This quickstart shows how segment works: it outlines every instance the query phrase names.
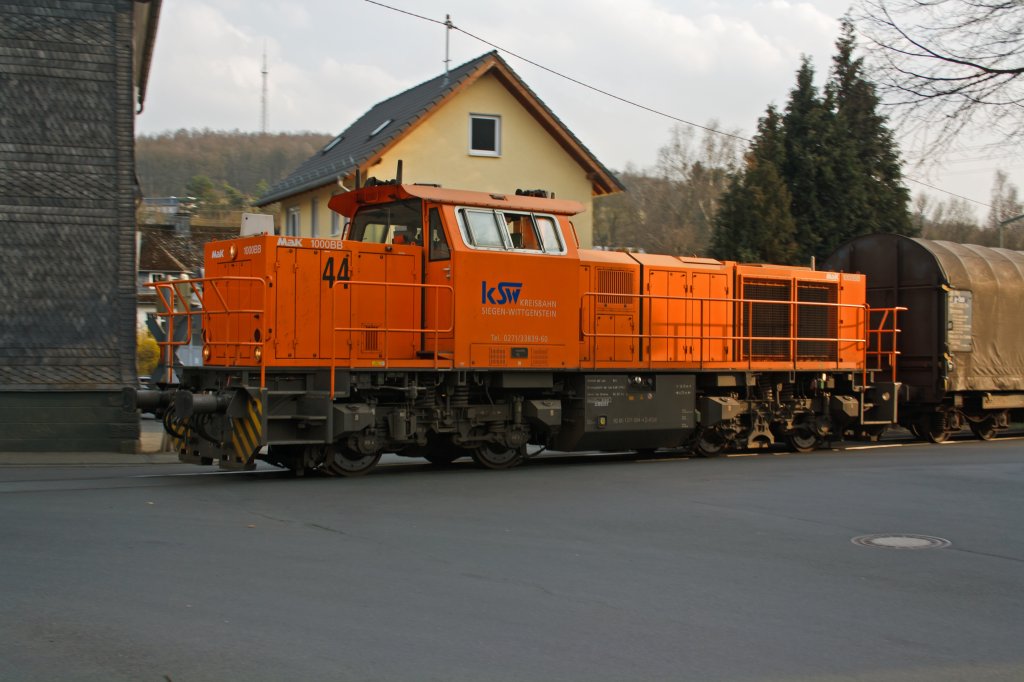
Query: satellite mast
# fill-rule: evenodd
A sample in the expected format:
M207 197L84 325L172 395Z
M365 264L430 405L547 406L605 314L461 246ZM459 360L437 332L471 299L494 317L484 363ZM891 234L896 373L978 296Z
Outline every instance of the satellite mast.
M268 73L267 64L266 41L265 40L264 44L262 72L262 87L261 110L261 133L265 135L267 132L267 91Z

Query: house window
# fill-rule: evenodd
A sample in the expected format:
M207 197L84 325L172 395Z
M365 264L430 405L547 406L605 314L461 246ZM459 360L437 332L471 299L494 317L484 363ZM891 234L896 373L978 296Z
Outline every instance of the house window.
M299 236L300 210L298 207L292 207L288 209L286 219L286 230L285 234L288 236Z
M311 237L318 237L318 200L312 197L310 206L311 214Z
M500 156L501 152L500 138L501 128L500 124L501 120L499 116L470 114L470 129L469 133L470 139L469 154L480 156Z
M331 216L331 236L336 237L340 235L341 231L341 224L340 220L341 216L337 213L332 211Z

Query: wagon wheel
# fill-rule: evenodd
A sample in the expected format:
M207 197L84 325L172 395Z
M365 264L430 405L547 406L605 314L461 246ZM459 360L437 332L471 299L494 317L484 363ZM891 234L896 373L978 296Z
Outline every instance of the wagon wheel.
M526 450L525 446L517 448L508 448L502 445L494 443L488 443L480 446L473 451L472 458L481 467L494 470L508 469L518 465L525 459Z
M789 446L794 452L803 453L807 453L817 449L822 445L822 439L812 432L806 429L802 429L787 436L787 441Z
M369 454L364 454L336 445L329 447L326 461L321 470L330 475L349 477L360 476L365 474L377 464L381 457L381 451Z
M722 454L725 448L725 441L718 434L711 430L703 429L700 433L693 447L694 452L697 456L707 458L712 457L716 457Z
M943 443L949 438L950 432L946 427L945 420L945 416L941 413L925 414L916 421L917 430L922 438L932 443Z
M991 440L996 437L996 418L989 416L978 422L971 422L969 425L971 431L978 439L986 441Z

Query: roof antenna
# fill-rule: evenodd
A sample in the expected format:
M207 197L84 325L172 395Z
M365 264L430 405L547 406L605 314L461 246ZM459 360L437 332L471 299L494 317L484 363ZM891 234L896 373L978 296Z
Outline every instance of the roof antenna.
M445 48L445 57L444 61L445 67L445 75L443 83L443 87L447 86L449 82L449 65L450 61L449 56L449 46L450 32L454 27L449 14L446 14L445 27L446 27Z
M261 72L262 78L261 109L261 133L266 136L267 130L267 82L268 74L266 41L265 39L263 49L263 63Z

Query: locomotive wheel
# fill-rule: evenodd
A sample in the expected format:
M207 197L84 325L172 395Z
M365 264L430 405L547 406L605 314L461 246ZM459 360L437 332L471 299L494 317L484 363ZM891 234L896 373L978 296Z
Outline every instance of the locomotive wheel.
M525 447L517 448L507 448L498 444L486 444L474 449L472 456L475 462L481 467L494 470L508 469L520 464L525 458Z
M802 430L787 436L787 443L794 452L803 453L811 452L819 448L823 441L811 431Z
M711 431L703 430L699 435L693 447L694 453L699 457L709 458L718 456L722 454L725 448L725 443L718 435Z
M971 422L969 425L971 431L978 439L986 441L991 440L996 437L996 421L993 417L988 417L979 422Z
M381 457L381 452L365 455L348 449L334 446L329 454L327 460L323 466L323 470L330 475L349 477L360 476L365 474L377 464Z
M950 432L946 427L944 415L940 413L935 413L922 416L916 424L918 433L923 439L936 444L945 442L949 438Z

